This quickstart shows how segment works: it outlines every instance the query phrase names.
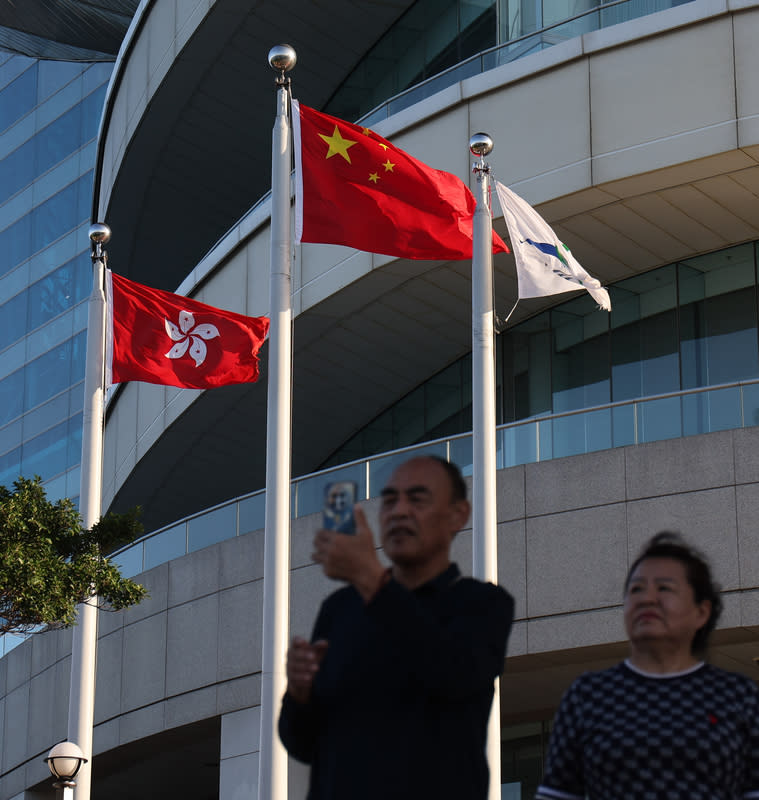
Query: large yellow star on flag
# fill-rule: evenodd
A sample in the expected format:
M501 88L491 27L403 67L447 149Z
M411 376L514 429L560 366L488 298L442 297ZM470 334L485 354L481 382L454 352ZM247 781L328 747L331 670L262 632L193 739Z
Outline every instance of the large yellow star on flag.
M346 139L345 140L342 136L336 124L332 136L321 134L318 135L330 146L325 157L327 159L338 154L344 158L349 164L352 163L347 150L358 142Z

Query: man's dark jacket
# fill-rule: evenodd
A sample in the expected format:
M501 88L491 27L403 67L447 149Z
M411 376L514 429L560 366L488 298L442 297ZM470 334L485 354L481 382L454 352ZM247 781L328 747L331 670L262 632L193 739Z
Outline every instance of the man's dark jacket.
M351 585L336 591L322 603L311 640L325 639L330 643L314 682L311 701L301 705L285 694L279 722L280 737L291 755L311 765L309 800L486 800L489 775L485 751L487 725L495 678L502 672L514 606L512 597L500 587L462 576L454 564L428 583L411 592L392 579L366 604Z

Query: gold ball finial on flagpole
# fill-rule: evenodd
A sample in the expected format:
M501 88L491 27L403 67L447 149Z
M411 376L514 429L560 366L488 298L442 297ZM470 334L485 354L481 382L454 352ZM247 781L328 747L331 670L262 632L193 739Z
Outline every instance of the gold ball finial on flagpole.
M280 73L276 80L277 85L285 84L288 80L285 76L285 73L291 70L295 65L297 61L297 56L293 47L287 44L282 44L271 48L268 55L268 60L271 67Z

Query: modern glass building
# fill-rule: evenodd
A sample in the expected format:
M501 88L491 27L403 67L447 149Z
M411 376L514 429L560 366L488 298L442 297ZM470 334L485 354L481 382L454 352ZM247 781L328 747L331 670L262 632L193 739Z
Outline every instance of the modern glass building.
M504 424L595 408L595 412L554 419L550 441L538 455L533 437L517 436L503 455L505 466L646 442L751 425L759 419L759 389L750 383L759 380L759 335L756 243L748 243L658 268L609 286L613 312L599 315L593 299L583 294L516 325L497 337L497 424ZM324 465L331 466L471 430L471 366L467 355L419 385L346 442ZM695 390L748 381L741 393L734 389L704 393ZM641 418L633 421L631 401L649 398Z
M96 138L111 64L60 63L7 54L0 58L0 314L0 483L10 485L16 477L41 475L51 497L78 497L86 317L86 300L92 288L88 235Z
M41 60L0 51L0 484L10 487L19 474L29 478L40 475L50 499L79 496L84 365L88 298L92 284L88 234L97 133L112 64L63 62ZM10 637L0 637L0 653L11 645Z

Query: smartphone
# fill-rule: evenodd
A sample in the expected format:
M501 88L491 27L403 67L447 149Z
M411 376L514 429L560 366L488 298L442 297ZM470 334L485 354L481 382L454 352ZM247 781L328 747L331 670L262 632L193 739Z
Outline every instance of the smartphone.
M355 522L353 509L357 496L357 484L353 481L340 481L327 484L324 491L323 528L347 534L355 534Z

